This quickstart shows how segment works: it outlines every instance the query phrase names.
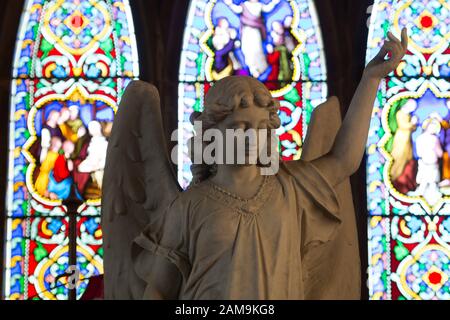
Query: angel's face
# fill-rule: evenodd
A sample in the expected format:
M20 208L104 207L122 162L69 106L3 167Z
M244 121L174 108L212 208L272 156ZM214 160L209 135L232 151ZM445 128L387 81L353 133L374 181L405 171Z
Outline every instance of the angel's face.
M249 90L242 95L240 106L236 108L233 112L217 125L217 128L221 133L224 140L224 154L226 159L233 158L233 164L228 161L225 164L234 165L238 164L247 165L255 164L256 157L265 150L261 150L267 146L268 135L270 124L270 112L266 106L272 102L272 97L268 94L254 93ZM233 157L227 156L227 152L231 151L231 147L234 150Z

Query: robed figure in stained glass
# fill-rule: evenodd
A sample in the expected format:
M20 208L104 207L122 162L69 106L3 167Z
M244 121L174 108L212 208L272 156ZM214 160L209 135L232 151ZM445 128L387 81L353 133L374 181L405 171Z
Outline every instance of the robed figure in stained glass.
M259 154L261 144L249 142L244 146L245 161L240 165L233 156L231 164L194 162L192 169L194 178L189 188L182 193L173 175L165 147L157 91L143 82L134 82L127 88L115 121L108 150L103 184L104 194L102 201L103 225L105 236L105 298L164 299L297 299L328 298L332 292L333 298L356 298L360 280L349 277L349 270L334 264L336 254L343 258L353 259L354 250L350 246L331 253L326 246L343 232L342 223L345 219L345 203L341 203L338 189L359 166L363 155L372 108L380 80L397 66L406 52L408 35L404 29L401 42L391 34L378 55L367 67L344 120L329 150L317 157L313 131L305 146L311 145L309 155L301 160L279 164L279 169L268 175L259 164L248 161L252 150ZM195 112L190 120L202 122L202 130L214 129L226 137L226 130L271 130L279 128L278 103L263 84L251 77L232 76L220 80L208 91L203 112ZM332 278L347 280L339 285ZM267 134L257 138L267 143ZM200 148L209 148L211 142Z

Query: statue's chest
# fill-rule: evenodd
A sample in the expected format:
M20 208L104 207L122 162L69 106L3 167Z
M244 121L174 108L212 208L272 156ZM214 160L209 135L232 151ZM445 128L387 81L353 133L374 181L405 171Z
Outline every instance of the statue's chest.
M295 198L294 190L288 194L284 192L274 184L268 193L257 202L253 201L247 202L234 201L228 197L211 198L200 210L193 215L191 240L191 244L197 255L201 253L208 255L212 251L223 251L236 250L236 246L245 246L249 247L262 245L267 248L274 248L282 242L287 243L293 239L300 240L300 232L298 210L298 204Z

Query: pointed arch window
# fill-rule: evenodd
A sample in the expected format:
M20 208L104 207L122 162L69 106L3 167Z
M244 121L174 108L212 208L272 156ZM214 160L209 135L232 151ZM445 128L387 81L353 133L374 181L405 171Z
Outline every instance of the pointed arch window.
M187 142L192 136L193 128L189 121L190 114L195 111L202 111L204 97L214 82L228 75L248 75L259 79L270 89L273 96L280 100L282 126L278 131L281 142L281 155L284 160L296 160L300 158L302 146L312 110L327 98L326 66L319 23L314 4L311 0L262 0L258 1L236 0L192 0L190 4L184 36L179 72L178 137L180 148L178 163L178 178L181 185L185 188L193 178L190 169L191 163L188 154Z
M450 159L449 155L450 149L450 56L449 43L450 3L444 0L400 0L376 0L373 8L368 41L367 62L378 52L389 30L398 36L403 26L409 29L409 51L397 69L382 81L374 108L367 148L367 177L369 272L369 291L371 299L450 299Z
M29 0L25 4L17 39L11 88L11 97L6 241L5 280L4 294L6 299L67 299L69 294L66 274L70 261L69 252L71 247L75 249L76 266L80 273L75 296L80 297L88 284L89 278L102 273L102 234L100 226L100 208L102 172L105 159L108 137L120 98L128 82L139 76L137 51L129 0ZM70 218L64 201L72 196L79 200L76 216ZM69 228L74 227L75 237L69 237Z

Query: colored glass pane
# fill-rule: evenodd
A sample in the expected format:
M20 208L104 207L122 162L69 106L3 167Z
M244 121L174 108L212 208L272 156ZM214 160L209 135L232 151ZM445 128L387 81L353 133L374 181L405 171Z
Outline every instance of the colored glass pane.
M230 75L243 75L252 76L263 82L271 91L272 95L280 101L282 126L279 130L281 155L284 160L299 160L302 146L312 110L327 97L325 61L319 24L314 4L309 0L282 0L278 1L266 0L256 1L192 0L189 9L182 50L179 75L179 129L178 178L181 185L186 188L192 178L187 142L193 136L193 128L189 120L191 112L203 110L204 96L215 81Z
M80 280L77 287L77 297L81 296L91 276L103 273L100 223L99 225L102 175L108 140L115 112L126 85L139 75L137 52L130 8L127 0L28 0L25 5L18 33L11 87L11 106L7 203L7 216L5 286L5 298L10 299L68 299L67 278L64 274L68 266L69 245L77 247L77 266L80 272ZM62 203L70 196L71 188L82 204L78 209L76 238L69 240L68 228L69 218L66 206Z
M450 272L448 267L450 256L449 220L450 208L450 85L448 81L450 60L449 40L450 4L443 0L411 1L376 0L373 9L368 40L367 61L371 60L380 48L389 30L398 36L403 27L407 27L409 32L409 46L407 54L396 70L381 82L373 113L367 148L367 187L369 219L369 288L370 299L450 299L449 282Z

